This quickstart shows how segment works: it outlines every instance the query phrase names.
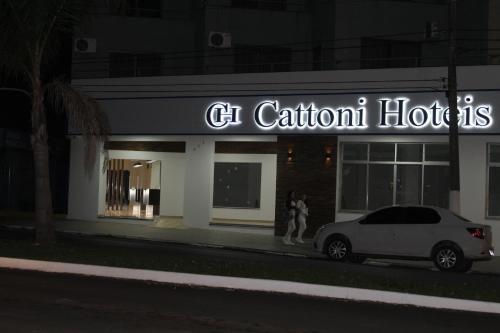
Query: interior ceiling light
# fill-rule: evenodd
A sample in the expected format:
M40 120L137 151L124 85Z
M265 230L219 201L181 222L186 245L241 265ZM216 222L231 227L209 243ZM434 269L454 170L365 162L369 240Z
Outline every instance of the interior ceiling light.
M146 161L146 163L151 164L158 161L159 160L150 160Z
M137 161L137 163L136 161L133 165L134 168L137 168L142 167L142 163L141 163Z

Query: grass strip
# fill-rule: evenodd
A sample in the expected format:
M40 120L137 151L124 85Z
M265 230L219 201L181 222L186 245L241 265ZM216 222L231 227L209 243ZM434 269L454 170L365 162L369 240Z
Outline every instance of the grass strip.
M282 257L283 264L259 259L262 255L234 258L230 256L215 256L169 251L168 247L154 246L141 246L136 243L96 241L91 237L78 237L59 235L58 241L55 245L48 247L34 246L32 232L21 231L0 230L0 256L40 260L153 270L240 277L291 281L318 284L362 288L485 301L500 302L500 280L497 275L479 274L460 274L424 271L425 270L400 270L362 265L336 264L310 259L300 260ZM297 266L297 262L303 263Z

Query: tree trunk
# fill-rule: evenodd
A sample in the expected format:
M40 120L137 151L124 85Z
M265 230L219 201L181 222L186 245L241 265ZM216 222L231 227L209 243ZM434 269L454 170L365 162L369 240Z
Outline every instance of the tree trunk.
M33 80L32 113L32 136L31 140L33 153L35 180L35 204L36 226L36 240L39 245L49 245L55 242L55 236L52 221L52 203L50 183L48 138L47 129L47 122L44 105L44 99L42 86L40 78L38 77Z

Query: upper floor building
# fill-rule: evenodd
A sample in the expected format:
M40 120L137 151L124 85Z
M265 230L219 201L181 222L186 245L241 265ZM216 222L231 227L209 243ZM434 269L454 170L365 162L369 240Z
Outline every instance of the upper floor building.
M407 0L129 0L109 0L101 3L97 10L74 36L72 79L145 76L304 71L346 69L445 66L448 60L448 0L411 1ZM483 65L500 63L500 20L495 18L500 12L500 2L493 0L460 0L458 4L457 27L458 65Z

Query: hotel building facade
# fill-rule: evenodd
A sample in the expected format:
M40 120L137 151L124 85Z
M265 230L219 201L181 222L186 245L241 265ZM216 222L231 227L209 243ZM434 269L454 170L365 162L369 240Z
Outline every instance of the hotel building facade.
M110 140L102 150L93 170L84 170L84 143L79 133L70 131L71 149L68 218L105 221L114 220L142 223L161 220L174 220L187 226L282 235L285 229L284 210L286 196L289 190L308 195L310 206L308 237L324 223L346 221L383 206L402 204L448 207L448 146L447 69L443 65L447 47L438 41L418 43L422 36L380 40L357 38L352 47L342 44L348 17L356 10L341 1L330 8L339 20L315 22L324 11L304 0L304 7L296 8L284 1L284 7L266 8L263 1L255 1L257 8L240 8L237 0L228 7L204 7L205 24L200 28L191 21L166 19L160 10L160 17L137 17L138 7L128 15L97 18L81 37L93 53L75 49L72 85L93 96L108 116L111 127ZM461 201L462 215L472 221L492 225L495 244L500 244L500 135L500 68L492 48L488 43L486 53L462 58L458 69ZM87 36L99 36L105 22L115 22L110 30L130 28L134 19L145 25L169 26L186 24L182 27L207 44L200 57L175 56L180 50L157 50L146 54L135 42L132 52L121 47L105 33L102 41ZM269 27L276 20L289 27L292 16L304 23L299 27L295 21L296 34L307 40L307 52L295 46L270 48L267 41L252 42L261 46L248 47L253 37L237 29L249 15L258 15ZM446 9L431 5L436 11L428 19L431 27L446 16ZM230 10L233 14L223 26L216 18ZM108 54L105 64L94 71L96 59ZM195 39L180 46L184 50L197 43ZM263 38L278 40L278 30ZM389 52L399 49L409 53L399 56ZM381 50L389 51L388 58L375 55ZM491 10L487 7L476 9L482 15ZM395 12L384 14L386 18L397 17ZM331 38L334 44L318 42ZM416 9L427 14L426 6ZM382 12L388 6L373 8ZM143 45L156 45L152 39ZM390 35L386 28L379 32ZM488 28L493 20L485 20ZM127 34L134 40L134 31Z

